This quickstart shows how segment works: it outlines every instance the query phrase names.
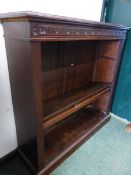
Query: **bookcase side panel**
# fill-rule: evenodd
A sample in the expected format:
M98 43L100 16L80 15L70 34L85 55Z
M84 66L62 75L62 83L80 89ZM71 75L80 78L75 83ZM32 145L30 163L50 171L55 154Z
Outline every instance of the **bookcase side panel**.
M107 113L107 115L110 111L112 98L113 98L113 93L115 89L115 85L117 80L117 74L119 69L120 57L122 52L124 41L125 40L111 40L109 41L101 41L98 52L96 60L95 73L94 81L99 81L104 82L111 83L111 90L99 98L94 104L96 107L97 108Z
M38 113L38 106L36 106L36 103L40 104L39 103L39 98L37 98L37 83L35 86L34 82L35 74L36 74L39 73L34 70L35 66L36 60L33 60L32 53L31 54L32 48L30 41L27 39L29 34L29 23L25 22L26 23L16 22L11 23L6 22L8 23L3 24L4 28L4 33L8 64L10 81L12 97L14 113L15 117L16 128L17 132L18 146L19 151L30 165L34 171L37 171L43 168L42 166L43 164L41 159L40 161L40 156L38 148L40 145L38 136L40 119L40 113ZM41 157L43 155L42 151L41 153ZM16 37L12 37L16 34ZM33 70L35 73L34 75ZM35 70L38 71L38 69Z

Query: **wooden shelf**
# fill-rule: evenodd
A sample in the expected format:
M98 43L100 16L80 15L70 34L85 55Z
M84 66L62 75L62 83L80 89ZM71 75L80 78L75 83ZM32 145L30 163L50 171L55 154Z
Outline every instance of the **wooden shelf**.
M40 174L45 175L49 174L66 158L109 120L110 117L104 114L108 115L111 109L113 96L117 81L120 58L126 37L127 27L111 25L102 23L96 23L89 21L33 13L31 12L23 12L21 13L8 13L0 16L3 25L6 49L9 72L16 128L18 140L18 148L20 153L27 163L32 169L36 175Z
M109 90L110 86L110 84L108 83L90 83L78 89L72 90L62 96L54 98L45 102L44 105L44 116L43 126L44 128L48 128L59 122L67 117L73 113L88 105L89 104L99 97L101 95Z
M95 109L85 108L86 109L80 111L73 114L63 122L62 122L51 129L44 135L45 143L45 156L46 164L47 164L52 161L54 162L54 163L58 161L64 156L66 156L67 152L68 154L70 153L77 148L93 134L103 125L108 121L110 117L105 115L105 114Z

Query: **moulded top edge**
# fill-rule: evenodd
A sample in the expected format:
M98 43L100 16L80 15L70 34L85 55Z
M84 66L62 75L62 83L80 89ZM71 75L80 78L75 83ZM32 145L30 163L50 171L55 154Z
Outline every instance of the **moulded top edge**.
M105 27L112 28L124 29L126 30L130 28L119 24L115 25L110 23L99 22L87 20L85 19L81 19L69 17L54 15L42 13L35 12L29 11L20 11L18 12L11 12L0 14L0 20L1 22L8 21L23 21L38 20L49 21L49 22L53 21L57 23L61 23L70 24L68 23L75 24L91 26Z

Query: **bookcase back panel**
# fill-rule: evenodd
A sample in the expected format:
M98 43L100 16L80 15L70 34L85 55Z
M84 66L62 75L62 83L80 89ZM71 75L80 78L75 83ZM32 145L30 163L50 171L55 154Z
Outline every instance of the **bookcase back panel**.
M57 47L57 43L52 42L52 43L49 44L43 43L41 48L42 52L42 57L43 57L41 61L42 65L41 64L42 70L42 77L43 97L44 99L49 98L51 98L57 95L57 79L58 69L57 71L58 63L58 58Z
M94 67L95 63L96 51L97 42L95 41L91 42L92 43L90 46L90 42L85 41L86 42L81 42L79 46L78 47L78 54L76 51L76 58L75 56L76 61L75 72L75 87L79 88L79 87L84 85L88 82L92 81L93 77Z
M70 42L45 42L41 44L42 56L42 66L41 68L42 70L43 100L46 100L62 94L73 89L78 88L92 81L93 77L94 67L95 63L96 49L96 41L74 41Z

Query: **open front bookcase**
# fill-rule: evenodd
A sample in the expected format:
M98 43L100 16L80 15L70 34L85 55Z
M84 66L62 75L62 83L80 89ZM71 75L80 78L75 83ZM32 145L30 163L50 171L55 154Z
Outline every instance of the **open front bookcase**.
M48 174L64 160L68 156L105 124L110 119L109 115L119 67L120 57L126 36L127 28L122 26L93 22L75 19L28 12L22 12L18 13L10 13L1 15L1 20L3 24L9 71L12 96L18 140L18 150L21 155L36 174Z

